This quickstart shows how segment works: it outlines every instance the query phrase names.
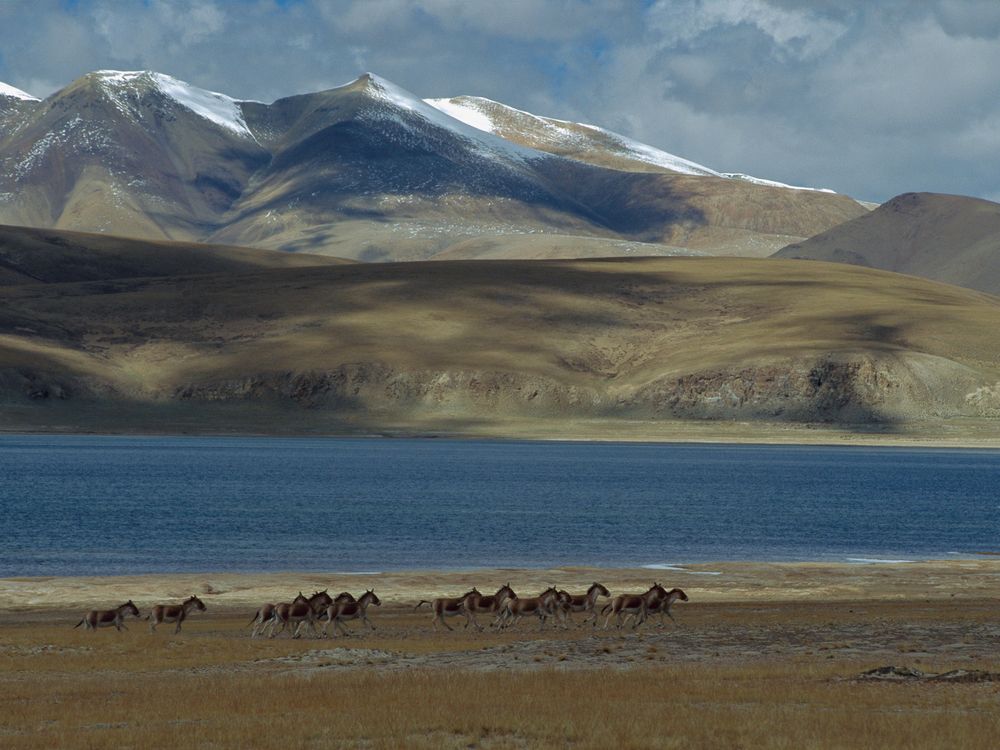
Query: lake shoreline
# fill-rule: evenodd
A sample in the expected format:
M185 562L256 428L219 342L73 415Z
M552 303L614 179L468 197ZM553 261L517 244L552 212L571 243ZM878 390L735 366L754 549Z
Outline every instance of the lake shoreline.
M196 594L215 608L237 608L293 598L298 590L308 593L318 590L362 592L372 587L387 602L407 605L438 596L456 596L474 585L488 594L508 581L516 591L534 594L550 585L581 593L592 581L600 581L614 593L641 590L655 581L685 590L693 601L717 602L909 600L971 598L1000 598L1000 558L980 559L929 560L900 563L805 563L721 562L692 564L670 569L569 567L543 568L487 568L455 571L419 570L361 574L323 572L239 573L218 572L69 577L59 576L0 578L0 609L8 613L67 609L73 607L106 607L132 598L140 607Z
M933 423L925 428L898 429L895 425L761 422L619 422L553 425L519 423L474 431L435 429L431 426L410 428L309 430L286 426L267 429L253 427L226 429L192 427L157 430L146 427L116 426L80 429L70 425L64 428L24 425L0 426L0 436L163 438L221 438L373 440L427 440L564 443L689 444L832 447L840 446L974 450L1000 450L1000 424L995 420L982 420L972 424ZM955 436L943 436L950 429Z

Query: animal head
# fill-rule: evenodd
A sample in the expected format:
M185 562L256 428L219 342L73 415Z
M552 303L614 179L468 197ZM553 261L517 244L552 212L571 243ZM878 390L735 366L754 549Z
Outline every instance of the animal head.
M323 608L332 604L334 600L329 595L326 590L314 593L307 601L314 610L318 611Z
M600 596L609 597L610 593L608 589L603 585L597 582L593 582L588 590L588 594L596 589Z
M367 590L365 594L360 598L359 603L366 600L370 604L377 606L381 606L381 602L373 590Z
M192 595L185 603L186 604L191 603L196 608L200 611L206 611L206 605L196 595Z
M558 597L558 590L553 586L551 586L539 594L541 595L537 598L542 599L550 597Z
M135 617L139 617L140 613L138 609L130 599L124 606L126 612L133 614Z
M689 598L683 590L679 588L674 588L669 591L667 596L672 596L676 595L679 600L685 602L689 601Z

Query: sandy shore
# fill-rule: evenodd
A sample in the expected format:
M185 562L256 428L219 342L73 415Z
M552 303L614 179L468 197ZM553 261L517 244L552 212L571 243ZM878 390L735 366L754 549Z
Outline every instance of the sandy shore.
M131 598L141 607L198 594L208 605L223 609L255 606L263 602L287 600L300 591L322 590L360 592L372 587L386 603L412 604L421 599L457 595L474 585L489 593L508 581L517 591L534 593L550 585L582 592L592 581L599 581L615 592L643 590L654 580L684 589L694 602L844 601L1000 598L1000 557L993 559L926 561L904 563L716 563L679 566L671 569L629 568L480 569L464 571L405 571L361 575L319 572L283 573L188 573L103 577L33 577L0 579L0 609L8 613L77 607L106 607Z

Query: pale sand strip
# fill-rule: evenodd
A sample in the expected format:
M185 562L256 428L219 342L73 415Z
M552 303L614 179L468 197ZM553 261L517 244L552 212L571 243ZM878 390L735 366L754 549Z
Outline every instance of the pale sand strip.
M898 564L795 563L716 563L684 566L685 570L630 568L485 569L465 571L409 571L364 575L316 572L248 574L244 573L195 573L102 577L49 577L0 579L0 610L10 612L73 607L107 607L132 598L140 607L197 594L216 608L255 607L261 603L288 600L300 590L308 594L318 589L359 593L373 587L386 604L409 603L438 596L454 596L474 585L488 594L507 581L519 592L535 593L549 585L580 592L596 579L615 592L643 590L654 580L684 589L694 601L717 602L737 601L902 600L965 598L1000 598L1000 559L977 559L915 562Z

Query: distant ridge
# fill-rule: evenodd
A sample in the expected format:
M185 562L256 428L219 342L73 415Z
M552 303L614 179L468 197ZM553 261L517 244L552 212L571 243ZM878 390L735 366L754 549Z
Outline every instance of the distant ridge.
M971 197L930 193L907 193L895 197L870 213L838 226L805 241L790 245L776 252L774 257L811 259L848 263L909 274L1000 295L1000 204Z

